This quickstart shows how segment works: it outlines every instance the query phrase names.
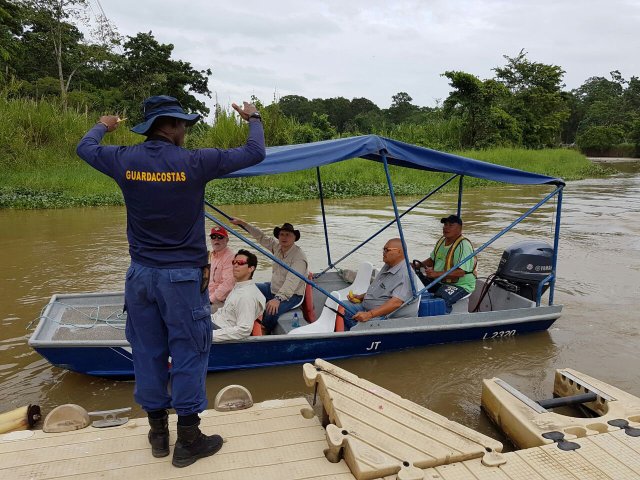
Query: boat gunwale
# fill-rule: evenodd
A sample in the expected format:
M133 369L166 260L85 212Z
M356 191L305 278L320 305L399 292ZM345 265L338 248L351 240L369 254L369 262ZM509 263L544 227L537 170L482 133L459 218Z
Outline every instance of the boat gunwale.
M262 336L251 336L245 339L216 343L216 345L231 344L246 344L258 342L294 342L307 341L311 339L329 339L336 338L336 333L341 337L345 336L388 335L421 332L438 332L446 330L464 330L474 328L496 327L507 324L511 325L538 321L557 320L564 306L560 304L501 310L482 312L448 314L432 316L393 318L375 321L364 328L341 332L333 332L292 335L285 334ZM94 293L54 294L44 311L34 332L29 338L28 343L31 347L37 348L52 347L131 347L126 340L42 340L36 339L46 327L48 323L57 323L53 319L46 317L46 313L55 305L55 299L72 297L81 298L115 295L123 295L123 292ZM385 324L420 320L424 319L467 318L472 315L474 319L479 316L481 321L450 323L434 325L406 325L389 327ZM510 318L492 320L491 317L505 314L503 312L515 312ZM533 311L540 312L533 315L526 314Z

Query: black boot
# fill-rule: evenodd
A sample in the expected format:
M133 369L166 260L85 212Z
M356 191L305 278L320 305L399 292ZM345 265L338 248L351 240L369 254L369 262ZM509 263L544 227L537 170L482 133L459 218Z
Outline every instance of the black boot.
M172 464L177 467L185 467L192 464L198 459L213 455L222 447L223 439L218 435L206 436L200 430L198 424L187 426L178 425L177 428L178 437L174 449Z
M170 452L169 445L168 415L166 410L164 416L160 418L148 418L150 429L148 436L149 443L151 444L152 450L152 455L155 457L163 457L168 456Z

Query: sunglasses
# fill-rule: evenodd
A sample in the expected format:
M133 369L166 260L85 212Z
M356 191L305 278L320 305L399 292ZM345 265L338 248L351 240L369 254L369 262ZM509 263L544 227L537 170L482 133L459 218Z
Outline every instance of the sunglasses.
M387 253L392 250L400 250L400 248L396 247L391 247L389 248L385 247L382 249L383 253Z
M248 264L248 261L246 260L238 259L240 260L235 259L232 261L232 265L236 265L243 266Z
M210 235L211 239L221 240L227 237L224 236L222 235L213 234L215 235Z

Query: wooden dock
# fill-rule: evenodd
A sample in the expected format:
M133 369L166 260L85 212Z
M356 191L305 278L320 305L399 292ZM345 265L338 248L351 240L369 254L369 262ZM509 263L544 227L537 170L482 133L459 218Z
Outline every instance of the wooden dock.
M303 398L263 402L245 410L230 412L207 411L202 414L201 429L208 434L218 433L226 440L221 451L188 467L180 469L171 466L171 457L153 458L147 438L148 426L146 418L131 420L124 426L102 429L90 427L72 432L49 434L40 430L17 432L0 436L0 480L83 479L151 480L168 479L246 480L291 479L327 479L346 480L354 478L345 462L329 463L323 453L327 447L325 433L317 417L306 418L300 412L311 410L308 402ZM175 442L177 417L173 414L170 418L171 444Z
M123 426L101 429L92 427L70 432L53 434L40 431L23 431L0 435L0 479L75 479L124 479L146 480L187 478L237 480L351 479L364 480L583 480L640 479L640 412L629 416L628 427L570 440L580 447L570 451L561 450L556 443L502 454L500 443L321 360L303 367L305 383L314 389L323 410L321 421L304 398L262 402L244 410L225 412L211 410L203 411L201 427L206 434L221 434L226 441L220 452L183 469L172 467L169 457L158 459L152 457L147 438L148 424L146 419L135 419ZM176 416L170 416L172 445L176 436Z

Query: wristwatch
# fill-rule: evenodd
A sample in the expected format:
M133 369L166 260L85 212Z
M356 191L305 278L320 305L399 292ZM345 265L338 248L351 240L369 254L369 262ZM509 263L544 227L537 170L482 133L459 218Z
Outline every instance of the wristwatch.
M254 118L260 120L261 122L262 118L259 112L256 111L249 115L248 119Z
M275 295L274 298L281 302L285 301L284 300L284 298L283 297L279 295Z

